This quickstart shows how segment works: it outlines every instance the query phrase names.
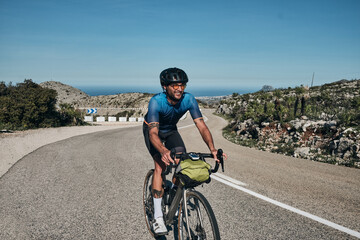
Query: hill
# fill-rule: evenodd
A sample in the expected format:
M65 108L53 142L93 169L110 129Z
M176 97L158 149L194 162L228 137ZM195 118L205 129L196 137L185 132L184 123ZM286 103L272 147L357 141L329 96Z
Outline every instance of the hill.
M267 92L261 91L255 93L242 95L234 94L229 98L221 101L216 113L228 119L230 123L224 131L224 137L235 143L268 151L325 162L342 165L360 167L360 80L347 81L346 79L329 84L310 88L306 87L300 87L276 90Z
M82 110L84 112L89 108L97 108L99 115L114 115L119 114L126 112L127 116L130 112L130 115L135 114L140 116L145 114L147 105L150 99L154 95L146 93L127 93L112 95L90 96L78 89L60 82L50 81L39 84L44 87L56 90L57 94L57 104L67 103L73 106L74 108ZM130 109L137 109L133 110Z
M65 103L72 104L72 103L81 101L90 97L85 93L78 89L60 82L52 81L48 81L38 84L42 87L55 90L57 93L57 98L56 96L57 102L58 104Z

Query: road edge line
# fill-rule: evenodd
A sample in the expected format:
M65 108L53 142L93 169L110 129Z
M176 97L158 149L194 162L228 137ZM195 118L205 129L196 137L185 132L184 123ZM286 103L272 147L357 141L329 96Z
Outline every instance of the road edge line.
M340 225L327 220L309 213L296 208L286 204L280 202L252 191L243 187L237 185L219 177L213 175L212 178L216 180L229 186L249 194L253 196L268 202L285 209L303 216L311 219L318 222L348 234L355 237L360 238L360 233Z
M214 173L214 174L210 176L214 176L214 175L230 182L237 185L245 187L249 185L238 180L232 178L223 174L216 172L218 173Z

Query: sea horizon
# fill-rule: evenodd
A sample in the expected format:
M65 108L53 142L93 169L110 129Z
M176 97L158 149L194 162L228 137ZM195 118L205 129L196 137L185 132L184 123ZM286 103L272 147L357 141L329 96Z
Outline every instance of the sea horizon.
M114 95L124 93L132 93L136 92L145 93L149 93L154 94L159 93L162 91L160 87L142 87L120 86L74 86L84 92L90 96L109 95ZM185 91L190 93L197 97L207 97L224 96L231 95L235 93L241 94L252 93L260 90L261 88L220 88L222 89L216 88L190 87L187 87Z

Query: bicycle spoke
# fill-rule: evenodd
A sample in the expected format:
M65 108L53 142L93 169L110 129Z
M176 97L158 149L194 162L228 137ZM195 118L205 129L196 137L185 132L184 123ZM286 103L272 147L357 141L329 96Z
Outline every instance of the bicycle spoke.
M219 239L219 233L215 217L212 211L210 206L204 197L200 193L196 192L189 192L187 199L187 209L183 209L180 213L179 220L179 235L180 239ZM188 218L186 219L186 213L187 211ZM182 207L185 205L183 203Z

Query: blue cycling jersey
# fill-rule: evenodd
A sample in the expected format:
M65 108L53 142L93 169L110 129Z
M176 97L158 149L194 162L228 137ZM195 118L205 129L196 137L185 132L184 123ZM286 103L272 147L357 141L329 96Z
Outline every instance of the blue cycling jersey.
M193 119L201 118L202 116L197 102L194 96L190 93L184 92L182 97L178 103L174 105L170 104L167 98L166 93L162 92L152 97L149 103L148 108L148 112L145 117L145 121L148 123L157 122L159 123L159 131L165 133L177 129L176 125L181 117L189 110L190 113Z

